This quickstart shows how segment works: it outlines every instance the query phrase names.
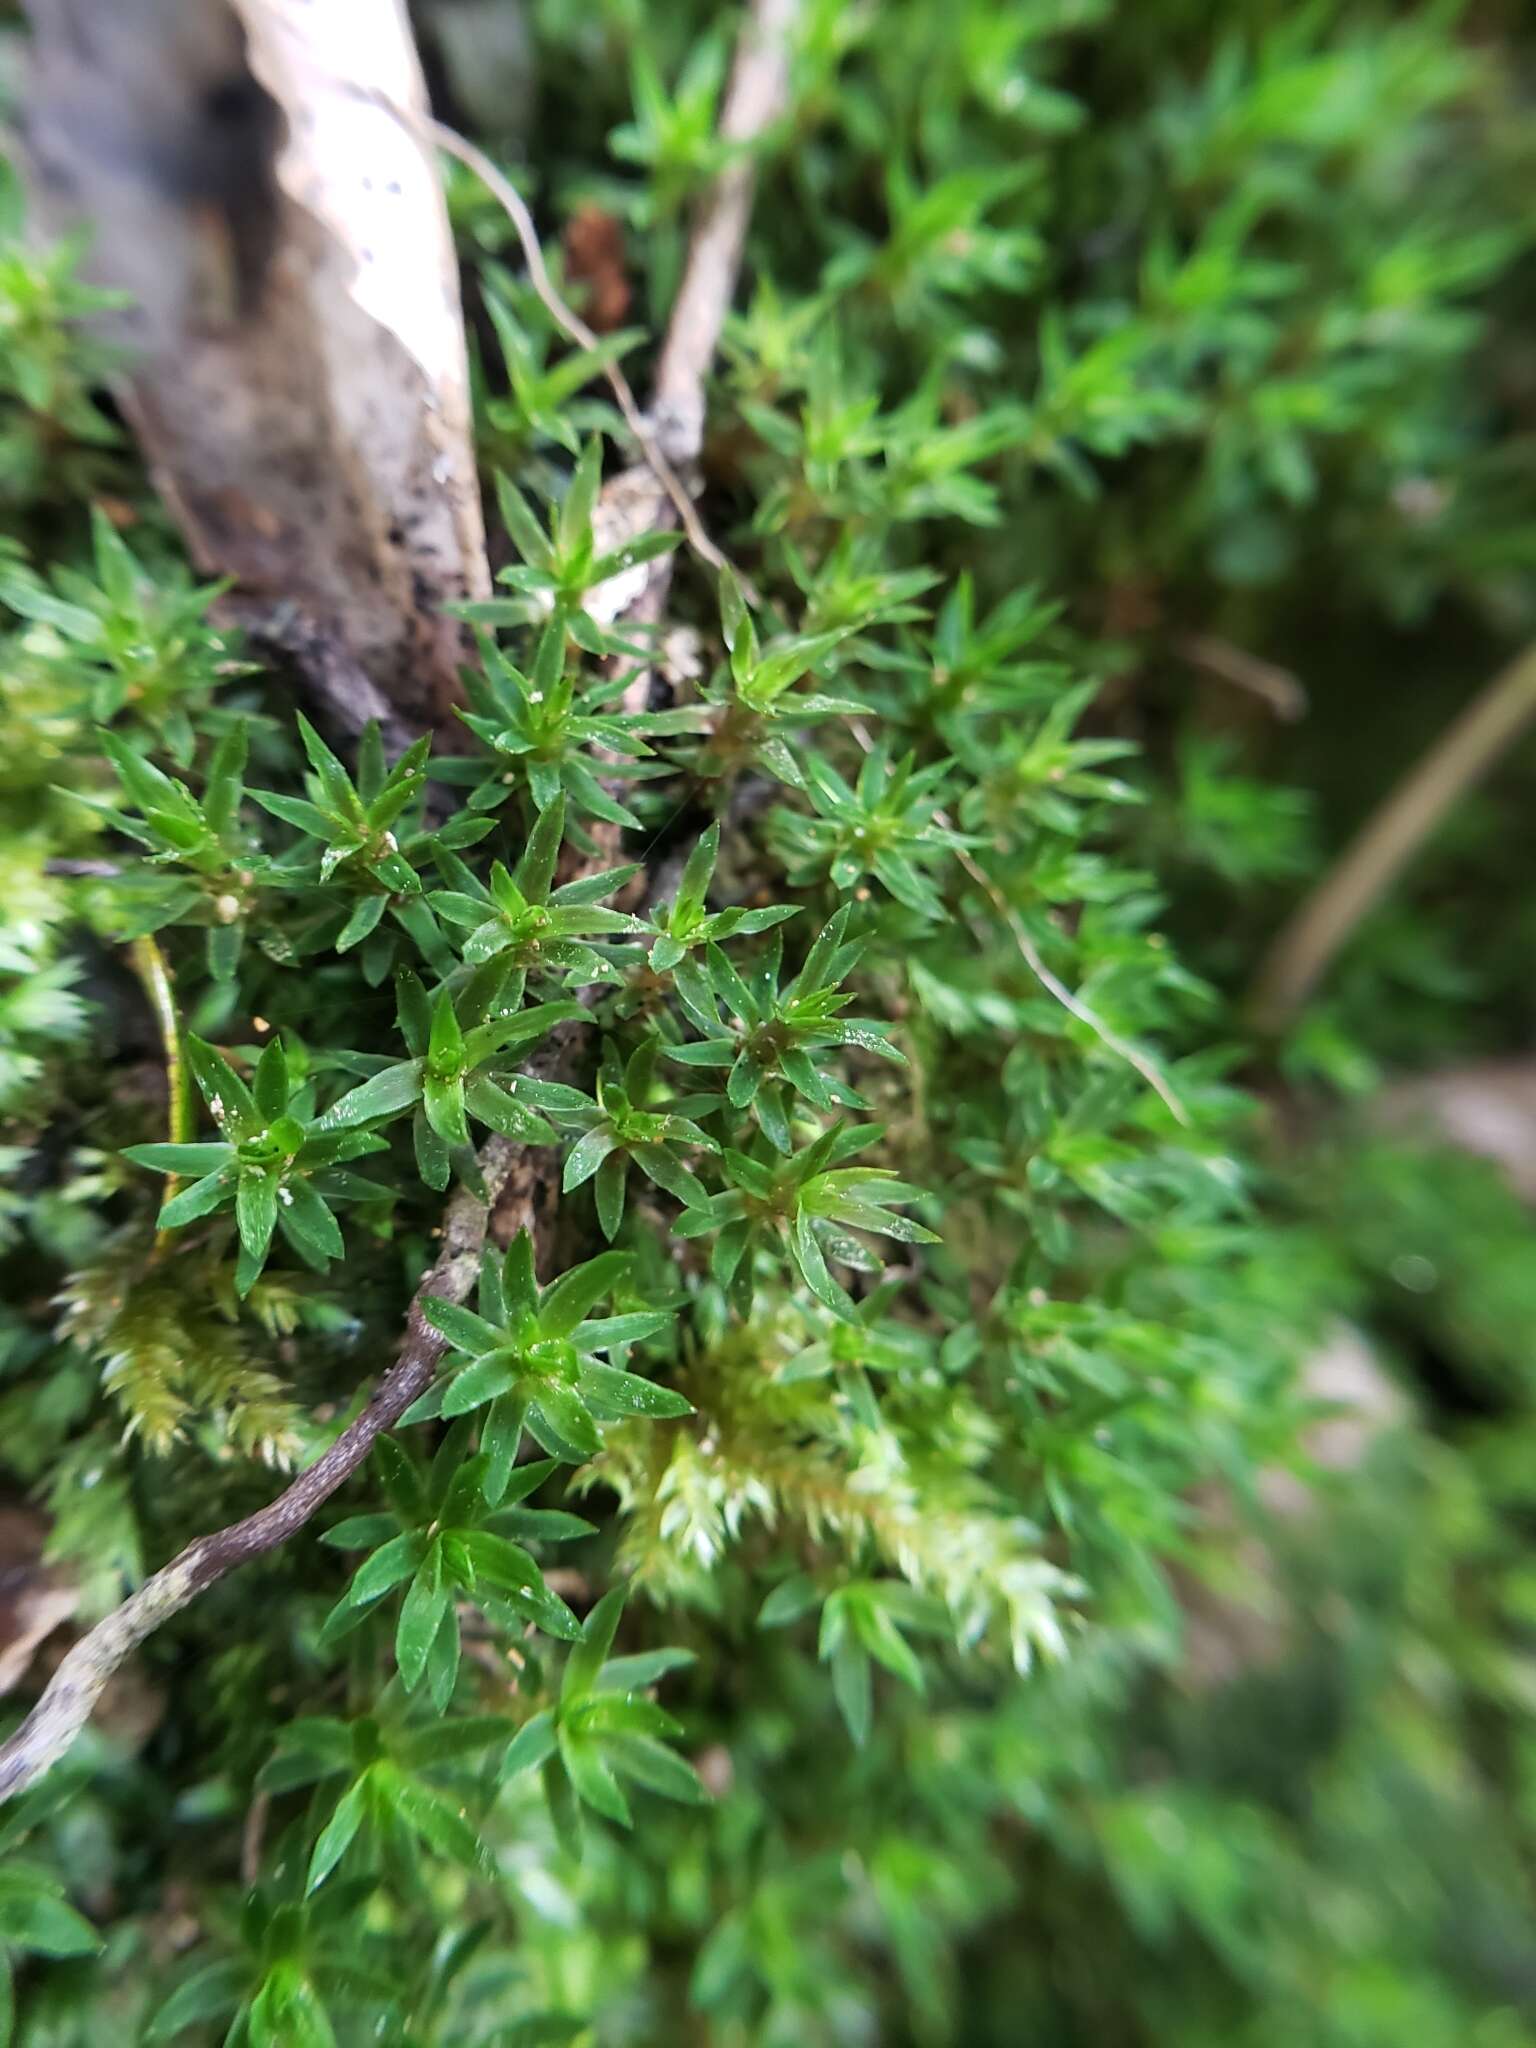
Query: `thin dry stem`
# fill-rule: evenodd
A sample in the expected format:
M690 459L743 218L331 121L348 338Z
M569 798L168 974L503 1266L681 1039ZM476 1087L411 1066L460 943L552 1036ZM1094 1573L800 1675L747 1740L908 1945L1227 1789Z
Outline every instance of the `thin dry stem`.
M1027 967L1050 996L1097 1037L1104 1046L1131 1067L1159 1097L1179 1124L1187 1126L1190 1120L1183 1103L1152 1059L1108 1025L1095 1010L1065 985L1046 964L1018 914L989 875L963 849L957 854L963 868L984 891L1007 926ZM936 813L937 822L949 826L943 813Z
M707 381L737 287L756 182L754 147L785 110L789 84L789 49L800 0L753 0L727 88L718 132L737 152L711 185L695 221L683 277L663 341L652 396L651 417L664 457L685 470L695 462L703 447ZM602 495L599 518L606 518L605 549L617 548L624 540L669 525L678 505L674 493L635 489L645 472L630 470L610 479ZM627 592L619 616L635 623L653 623L660 617L672 574L672 556L663 554L644 566L637 589ZM650 672L642 666L633 679L625 704L643 706ZM748 603L756 605L758 595L739 569L734 573ZM665 477L646 451L653 472ZM728 566L717 553L713 566Z
M1253 695L1265 703L1276 717L1289 724L1305 717L1309 705L1305 687L1292 672L1215 635L1192 633L1183 635L1174 642L1175 651L1196 667Z
M751 148L783 114L788 100L790 46L799 0L756 0L738 48L719 127L721 140L735 147L735 153L714 182L696 226L655 379L653 414L669 455L680 464L695 459L703 443L704 387L737 284L757 173Z
M168 1141L173 1144L185 1143L191 1136L191 1106L183 1060L181 1027L169 967L162 950L152 935L145 934L133 941L129 949L131 961L142 982L160 1033L166 1069L168 1100ZM180 1177L171 1174L164 1184L163 1202L168 1203L180 1187ZM164 1250L173 1234L162 1230L156 1232L156 1250Z
M517 229L536 294L568 337L584 348L599 347L599 338L556 293L543 259L531 214L511 183L483 151L443 123L426 124L432 143L469 166L499 201ZM642 412L627 378L617 363L609 362L602 368L624 418L696 553L719 572L728 564L709 537L655 430ZM410 119L402 110L393 109L403 121Z
M983 891L1007 927L1026 966L1050 996L1112 1052L1134 1070L1160 1098L1179 1124L1187 1126L1190 1120L1182 1102L1153 1060L1109 1025L1049 969L1014 906L964 846L958 846L955 854L962 868ZM868 753L874 744L861 720L849 720L851 730L863 750ZM943 830L959 835L954 822L944 810L934 812L934 820Z
M1248 1009L1256 1029L1280 1033L1302 1007L1358 924L1376 905L1451 808L1496 761L1536 715L1536 649L1530 647L1491 680L1383 802L1273 941L1256 977Z

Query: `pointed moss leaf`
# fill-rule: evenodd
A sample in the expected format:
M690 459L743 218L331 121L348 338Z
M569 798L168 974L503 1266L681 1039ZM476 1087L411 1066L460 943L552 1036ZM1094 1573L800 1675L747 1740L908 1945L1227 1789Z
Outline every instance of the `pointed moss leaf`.
M508 1304L516 1310L533 1311L537 1306L538 1294L531 1236L526 1227L520 1230L507 1249L503 1268L503 1283Z
M51 1957L79 1956L101 1948L101 1938L91 1924L60 1896L55 1880L34 1866L12 1863L0 1873L0 1944L9 1944Z
M506 1344L506 1331L459 1304L428 1295L421 1306L425 1319L457 1349L472 1357L499 1350Z
M773 1589L764 1600L758 1614L759 1626L765 1628L781 1627L799 1619L817 1604L820 1594L815 1582L804 1573L792 1576Z
M278 1205L278 1179L275 1173L262 1169L246 1168L238 1174L236 1188L236 1219L242 1246L257 1260L264 1258L269 1247L276 1224Z
M581 1638L567 1658L561 1689L562 1706L568 1706L588 1696L594 1689L615 1637L627 1596L627 1589L620 1585L611 1588L593 1607L582 1626Z
M572 1341L579 1353L585 1355L640 1341L672 1325L677 1319L673 1309L634 1312L612 1317L585 1320L573 1334Z
M365 1817L368 1788L365 1778L357 1781L343 1795L317 1840L310 1859L305 1886L306 1893L312 1893L333 1870L358 1832Z
M372 1554L356 1572L347 1593L347 1605L365 1604L379 1597L415 1572L423 1554L425 1539L414 1530L396 1536Z
M603 1756L596 1741L578 1736L561 1724L558 1733L559 1755L577 1796L604 1817L626 1827L633 1823L627 1799Z
M350 1129L372 1121L397 1115L417 1101L421 1094L421 1069L418 1061L412 1060L385 1069L346 1094L317 1120L317 1128L325 1132Z
M558 1135L545 1118L515 1100L513 1096L484 1076L476 1076L466 1083L464 1098L468 1113L488 1127L523 1144L555 1144Z
M528 1426L544 1448L564 1460L593 1456L601 1447L601 1437L589 1412L574 1390L553 1381L533 1383L528 1390L530 1402Z
M566 1160L562 1177L562 1192L571 1192L596 1174L603 1162L613 1151L618 1141L610 1127L598 1125L584 1135L572 1149Z
M466 1119L465 1084L459 1076L445 1077L432 1073L430 1059L423 1077L422 1101L427 1123L439 1138L451 1148L469 1148L470 1136Z
M376 1548L392 1538L395 1528L394 1517L386 1513L366 1513L346 1518L321 1534L320 1542L341 1549Z
M621 1224L625 1206L628 1178L629 1159L626 1153L614 1152L604 1159L597 1171L593 1182L595 1207L604 1238L611 1243Z
M524 1724L510 1744L502 1766L502 1777L509 1778L527 1770L539 1768L556 1752L555 1720L552 1713L546 1710L536 1714Z
M388 897L381 893L361 897L355 904L335 941L335 948L338 953L345 953L371 935L381 921L388 904Z
M872 1695L869 1657L863 1647L846 1635L832 1652L831 1669L833 1692L850 1737L856 1746L862 1747L867 1740L871 1721Z
M647 1733L630 1731L619 1731L603 1737L602 1752L606 1761L618 1772L660 1796L685 1804L708 1804L709 1795L694 1767L674 1750Z
M802 1211L796 1218L791 1237L791 1245L798 1270L813 1294L838 1317L846 1321L855 1319L852 1299L832 1276L808 1216Z
M396 1661L406 1691L412 1691L422 1678L429 1651L451 1596L444 1580L441 1540L434 1542L412 1581L401 1606L395 1641Z
M578 1378L578 1392L597 1414L610 1416L641 1415L657 1418L682 1416L693 1412L692 1405L680 1394L637 1375L608 1366L589 1363Z
M323 1260L342 1258L345 1248L340 1228L324 1201L303 1177L293 1177L278 1188L277 1195L280 1217L286 1234L301 1240L300 1249L309 1248Z
M590 1310L624 1278L633 1262L630 1253L605 1252L564 1274L543 1292L539 1303L538 1318L541 1330L546 1337L569 1337Z
M456 1376L445 1389L441 1411L445 1418L464 1414L512 1390L517 1384L519 1373L513 1355L506 1353L494 1353L480 1357Z
M461 1634L457 1610L451 1598L446 1607L429 1651L424 1674L427 1693L436 1713L445 1713L454 1694L461 1660Z
M668 1647L608 1659L603 1665L597 1681L597 1690L637 1691L650 1687L673 1670L684 1668L696 1661L695 1652L677 1647Z
M452 1171L452 1155L450 1146L429 1123L422 1107L418 1106L412 1121L412 1142L418 1169L426 1186L441 1191L447 1187Z
M220 1051L194 1034L188 1033L184 1042L188 1064L216 1122L222 1130L236 1137L244 1137L259 1128L264 1121L247 1086Z
M157 2010L143 2038L150 2044L168 2042L191 2026L223 2018L234 2010L248 1983L248 1970L239 1959L228 1959L206 1965L184 1980Z
M384 1434L377 1439L373 1454L378 1476L390 1505L402 1521L412 1522L421 1519L426 1500L423 1476L419 1463L403 1443L392 1435Z
M256 1107L265 1119L274 1120L284 1114L288 1105L289 1087L287 1061L280 1041L274 1037L264 1050L254 1072L252 1083L252 1094Z
M484 1529L462 1531L461 1542L479 1577L501 1590L525 1591L543 1588L542 1577L532 1558L519 1546Z
M152 1143L125 1148L120 1156L135 1164L157 1171L179 1175L196 1174L200 1176L213 1172L232 1159L232 1147L215 1142L186 1144Z
M236 1172L233 1164L227 1164L176 1195L161 1207L156 1226L161 1229L178 1228L218 1209L235 1192Z
M387 1763L379 1767L380 1795L407 1826L436 1852L470 1869L478 1868L485 1861L478 1834L465 1811L431 1787Z

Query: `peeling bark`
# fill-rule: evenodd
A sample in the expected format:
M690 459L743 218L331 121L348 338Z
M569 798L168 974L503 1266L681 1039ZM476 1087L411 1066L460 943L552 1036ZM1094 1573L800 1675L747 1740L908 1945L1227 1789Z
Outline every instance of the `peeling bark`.
M94 230L91 276L133 296L113 325L125 356L120 398L199 565L236 581L245 622L290 649L345 723L362 723L365 678L409 726L442 724L455 697L464 637L444 605L488 590L456 269L436 167L388 106L425 118L425 91L402 0L349 0L345 8L282 0L29 0L36 33L26 137L41 224L50 233L88 219Z

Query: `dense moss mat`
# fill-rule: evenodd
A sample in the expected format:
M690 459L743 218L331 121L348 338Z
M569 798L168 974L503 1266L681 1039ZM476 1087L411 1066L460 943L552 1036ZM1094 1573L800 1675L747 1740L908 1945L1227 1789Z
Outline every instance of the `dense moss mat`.
M762 603L679 552L663 689L624 709L591 616L593 494L629 452L600 370L554 334L495 206L455 171L499 596L458 747L399 759L298 723L293 690L217 624L114 418L75 250L29 250L13 192L0 251L0 716L1 1455L23 1595L66 1582L83 1628L192 1537L255 1509L334 1436L392 1352L446 1200L492 1129L527 1147L565 1192L537 1280L516 1240L468 1305L432 1311L452 1350L436 1388L311 1527L198 1600L147 1645L67 1762L4 1813L0 1921L22 2043L493 2044L1130 2048L1511 2048L1536 2038L1530 1737L1536 1286L1529 1216L1495 1172L1381 1116L1394 1077L1529 1050L1532 943L1529 749L1453 813L1278 1045L1248 1031L1242 999L1272 934L1361 819L1536 625L1533 42L1516 6L950 0L807 0L788 119L764 149L745 283L712 387L701 510ZM543 0L528 11L525 113L498 136L556 257L573 218L569 291L605 291L641 388L709 178L734 13ZM446 113L475 118L462 36L421 24ZM1315 1433L1344 1357L1365 1414Z

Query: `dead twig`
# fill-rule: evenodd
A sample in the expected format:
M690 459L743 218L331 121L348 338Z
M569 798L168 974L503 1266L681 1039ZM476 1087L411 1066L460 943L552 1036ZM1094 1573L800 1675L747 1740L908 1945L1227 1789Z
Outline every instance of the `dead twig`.
M756 182L753 147L781 116L788 100L790 42L800 0L753 0L726 91L718 133L736 151L707 193L694 226L682 281L661 349L649 418L642 414L627 378L615 363L603 372L645 460L640 469L621 472L604 489L597 514L604 551L677 520L697 555L719 573L730 565L706 533L679 472L695 462L702 448L707 380L737 285ZM581 347L597 347L600 339L562 299L549 279L532 216L517 190L483 151L440 123L431 124L430 140L473 170L506 210L520 241L535 293L565 334ZM659 616L671 574L671 557L663 556L642 567L633 582L617 577L609 604L592 607L605 622L651 623ZM644 670L633 681L642 695L648 680ZM749 603L757 596L737 573Z
M270 1814L271 1796L267 1791L256 1791L247 1811L242 1829L239 1864L241 1881L248 1889L254 1887L259 1878L266 1831Z
M430 1385L447 1343L424 1319L423 1304L429 1295L462 1302L476 1282L488 1211L468 1190L460 1189L446 1206L439 1257L420 1282L410 1308L402 1349L361 1412L312 1465L270 1504L240 1522L195 1540L71 1647L21 1727L0 1748L0 1802L15 1796L48 1770L72 1746L111 1676L148 1636L234 1568L280 1545L306 1524L320 1506L365 1463L375 1442ZM494 1199L509 1179L519 1150L509 1140L494 1136L480 1152L481 1172Z
M192 1136L192 1102L183 1054L182 1029L170 969L163 952L153 935L145 934L133 941L128 951L134 968L139 976L160 1033L165 1064L167 1088L167 1139L172 1144L185 1144ZM180 1186L180 1176L168 1176L163 1199L168 1202ZM172 1233L157 1231L155 1240L156 1252L164 1251Z
M532 217L516 189L488 156L474 144L440 122L431 121L424 128L433 144L469 166L499 201L516 228L536 294L566 335L584 349L600 347L599 337L560 297L549 278ZM710 539L656 432L641 410L626 376L617 363L607 362L603 371L625 420L696 553L718 572L728 564ZM403 110L393 109L404 122L412 120Z
M783 115L788 97L790 47L799 0L754 0L749 21L739 44L720 121L720 139L735 146L735 153L716 179L697 221L658 367L653 397L653 414L669 455L679 464L695 459L703 442L704 388L736 287L754 195L756 168L751 148Z
M665 458L686 469L695 462L703 446L707 381L739 279L756 181L754 146L781 116L788 101L790 44L801 0L754 0L739 43L721 112L719 134L737 150L707 192L694 225L683 276L662 345L652 396L651 418ZM675 500L652 489L643 468L612 477L601 494L597 516L603 547L608 550L669 523ZM664 554L641 567L631 580L615 578L608 606L596 592L595 616L646 627L660 621L671 580L673 557ZM643 665L631 676L624 700L625 709L644 709L649 691L650 669ZM756 605L757 593L738 569L736 578L748 602ZM715 568L729 566L716 554Z
M1261 699L1282 722L1293 723L1307 715L1308 699L1304 686L1291 671L1255 655L1218 636L1190 632L1173 641L1174 651L1194 666Z
M1488 771L1536 715L1536 647L1531 647L1497 673L1377 809L1273 941L1256 976L1248 1007L1255 1028L1269 1035L1282 1031L1304 1004L1358 924L1371 911L1456 802Z
M1144 1052L1109 1026L1090 1005L1066 986L1047 965L1019 915L989 875L962 849L956 854L964 871L980 886L1007 927L1026 966L1047 993L1109 1050L1133 1069L1160 1098L1178 1123L1187 1127L1190 1120L1182 1102L1154 1061ZM953 829L944 813L937 812L934 819L947 829Z

